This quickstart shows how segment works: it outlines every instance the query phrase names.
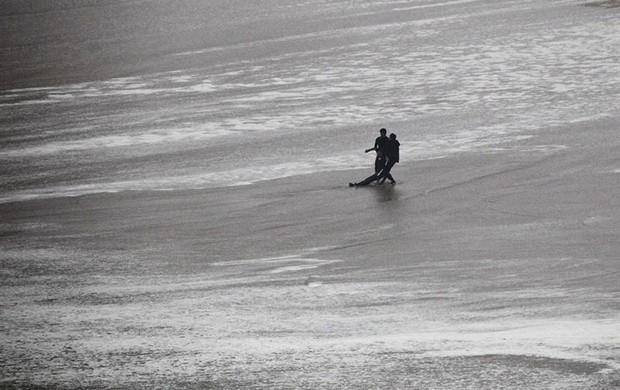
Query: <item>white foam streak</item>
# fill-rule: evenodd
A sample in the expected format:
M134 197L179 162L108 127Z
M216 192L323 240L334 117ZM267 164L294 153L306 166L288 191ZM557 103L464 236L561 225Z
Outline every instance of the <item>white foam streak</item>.
M15 89L7 91L0 98L14 100L9 102L0 100L0 106L14 106L38 104L61 104L68 101L84 99L93 99L156 95L201 94L213 93L216 89L211 80L198 77L194 74L179 75L177 71L173 71L140 77L118 78L102 81L64 85L55 87Z
M55 154L71 151L83 151L136 146L154 144L177 142L202 141L231 134L231 131L220 128L215 128L207 124L144 132L132 135L111 135L87 138L80 140L50 142L46 144L16 149L8 149L0 152L0 158L18 158L30 156L35 156Z
M363 153L352 152L345 154L333 155L324 157L258 166L243 167L230 170L173 175L121 181L63 186L16 192L7 192L4 197L0 197L0 203L46 198L82 196L103 193L116 193L126 191L142 191L195 190L226 186L242 186L264 181L330 171L359 169L369 166L369 156ZM499 150L496 145L511 141L528 138L531 136L502 130L500 126L472 131L465 131L443 137L417 141L404 141L401 146L401 164L409 161L442 158L448 154L468 152L473 150L495 152ZM181 132L173 134L164 134L154 133L136 137L113 136L77 143L60 144L53 149L48 145L39 150L35 148L30 149L30 153L41 153L62 150L72 150L89 146L99 147L101 142L118 146L129 146L141 142L159 142L162 137L168 139L189 139L193 137L197 139L215 136L212 132L197 131ZM532 152L545 152L559 150L551 148L541 148Z
M395 11L405 11L421 9L428 8L432 8L448 6L452 6L462 4L479 2L481 0L457 0L459 1L440 2L428 4L417 5L405 7L396 7L392 9Z
M231 268L244 268L247 272L247 267L251 267L258 270L253 271L254 274L261 272L262 267L262 273L275 274L293 273L312 269L316 269L323 266L339 262L342 260L328 260L304 257L306 252L311 253L317 250L310 250L300 254L277 257L242 260L234 260L222 262L215 262L210 264L213 266Z

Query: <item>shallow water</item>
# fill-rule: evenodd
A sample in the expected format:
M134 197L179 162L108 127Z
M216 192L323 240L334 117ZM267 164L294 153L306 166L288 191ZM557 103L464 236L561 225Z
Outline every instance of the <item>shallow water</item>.
M618 215L612 183L619 171L612 143L593 137L598 128L617 129L620 83L618 11L571 0L532 1L432 0L396 1L127 1L103 4L87 1L18 1L0 9L0 209L1 319L0 386L87 388L507 388L604 389L618 387ZM346 183L372 165L372 156L364 154L381 126L398 134L402 144L398 186L353 190ZM583 144L560 137L536 143L536 136L557 130L593 132ZM460 166L448 166L445 157L463 156ZM498 163L492 156L510 154Z

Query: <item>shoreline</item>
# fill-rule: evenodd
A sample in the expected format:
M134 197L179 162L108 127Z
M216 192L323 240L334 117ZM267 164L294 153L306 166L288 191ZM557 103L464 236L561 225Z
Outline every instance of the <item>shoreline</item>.
M309 173L291 174L286 176L266 179L244 184L230 184L219 187L168 189L143 189L95 190L91 193L82 193L74 195L50 195L30 193L23 195L25 199L8 200L0 204L0 208L10 208L10 205L17 205L22 203L57 202L61 204L65 202L72 203L79 199L100 198L104 201L108 198L120 197L139 198L164 198L179 196L191 196L191 194L226 192L255 186L260 187L280 184L303 182L305 178L310 178L307 182L323 181L333 175L351 177L343 182L345 188L349 181L363 178L371 174L372 159L368 157L368 168L359 168L339 169L335 171L321 171ZM552 128L534 133L514 134L505 141L496 141L480 148L420 159L415 159L396 165L395 168L405 169L409 174L417 166L432 166L435 161L479 159L482 156L522 153L541 154L558 152L568 147L548 140L548 138L560 139L566 128L592 123L607 123L613 125L614 117L609 115L604 115L591 118L583 118L564 125L553 126ZM449 162L445 165L457 164ZM330 180L330 185L336 183Z

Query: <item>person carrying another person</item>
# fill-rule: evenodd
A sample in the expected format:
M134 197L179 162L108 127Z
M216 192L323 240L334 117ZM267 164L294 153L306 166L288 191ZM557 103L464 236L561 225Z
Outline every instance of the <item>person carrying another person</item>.
M387 161L382 173L382 178L379 184L383 184L387 178L392 184L396 183L390 172L394 165L399 162L399 148L400 144L396 137L395 133L391 133L388 141L386 147L386 155Z
M380 179L379 184L383 184L387 178L392 184L396 183L390 172L394 165L399 162L399 148L400 144L393 132L388 139L386 136L387 141L382 147L383 153L382 160L379 164L375 161L375 173L360 182L354 183L349 183L350 187L365 186ZM382 142L384 141L379 139L382 137L378 137L375 146L378 142ZM372 148L365 151L367 152L374 149ZM381 168L377 171L378 166ZM384 131L381 135L385 135Z

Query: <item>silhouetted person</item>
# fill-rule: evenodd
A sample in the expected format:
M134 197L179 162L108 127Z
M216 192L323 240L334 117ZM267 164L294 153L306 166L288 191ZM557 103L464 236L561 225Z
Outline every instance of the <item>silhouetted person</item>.
M395 181L390 172L394 165L399 162L399 148L400 144L396 137L395 133L391 133L388 141L386 147L386 155L387 161L385 166L381 174L382 178L379 184L383 184L387 178L394 185Z
M384 161L388 160L383 167L376 173L357 183L349 183L350 187L365 186L377 180L381 180L378 184L383 184L386 179L389 179L393 185L396 182L390 173L390 171L395 164L399 162L399 148L400 144L396 137L396 135L392 133L388 139L384 147ZM372 148L366 151L374 150ZM380 137L376 139L379 140Z
M389 139L386 135L386 129L381 127L380 132L380 136L376 138L375 143L373 148L365 149L365 154L373 150L376 151L375 168L375 174L379 174L383 169L386 163L386 151L387 143Z

